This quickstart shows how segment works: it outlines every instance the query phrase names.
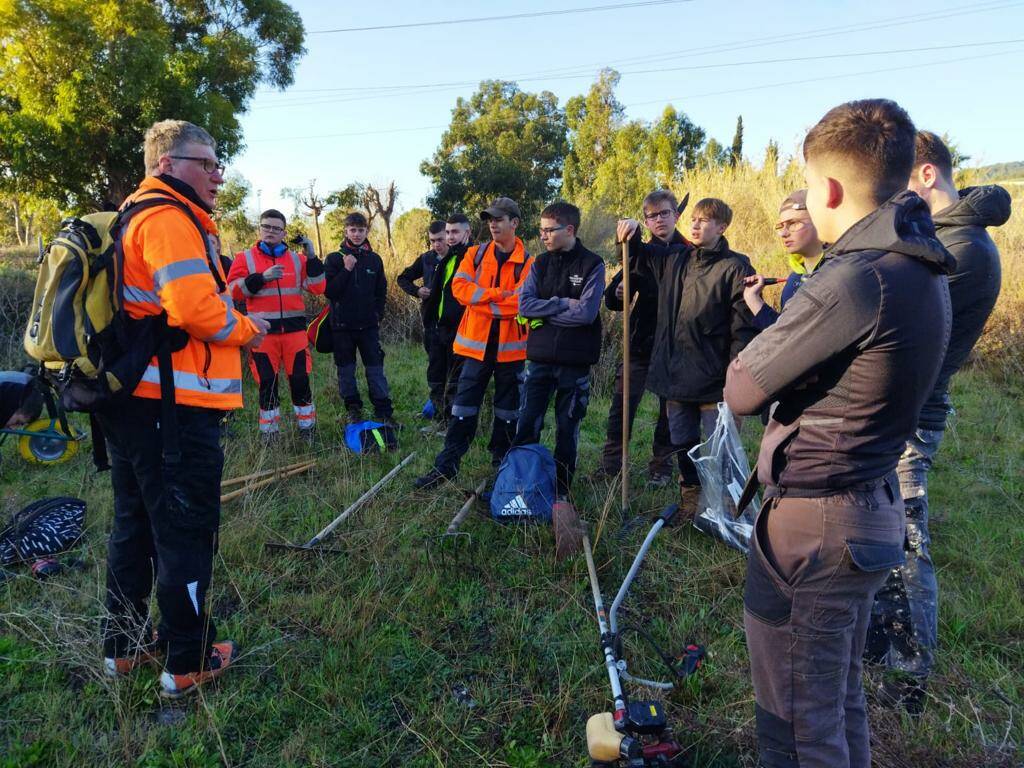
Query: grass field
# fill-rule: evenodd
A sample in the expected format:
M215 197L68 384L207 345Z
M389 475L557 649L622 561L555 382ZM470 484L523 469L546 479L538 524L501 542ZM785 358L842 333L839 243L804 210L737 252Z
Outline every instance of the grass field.
M150 768L217 766L586 766L584 728L587 716L610 706L583 557L556 565L549 528L499 526L475 515L465 523L474 545L456 565L430 562L423 539L441 532L463 500L455 486L435 493L414 493L410 481L428 466L441 441L419 435L412 410L425 396L423 350L410 344L391 349L386 365L406 429L400 454L361 459L340 447L339 404L328 359L317 359L315 387L322 428L318 471L225 506L210 601L223 635L239 641L243 653L237 669L193 700L172 706L159 702L154 670L112 683L100 674L98 625L102 610L105 539L111 516L110 479L93 473L86 450L67 464L46 468L27 466L5 445L0 475L5 512L41 496L75 494L90 502L81 566L42 583L19 571L0 590L0 766L143 766ZM957 410L932 477L934 551L941 586L940 655L925 714L918 720L872 707L877 766L1019 766L1024 758L1024 522L1024 388L969 371L954 380ZM688 528L668 530L657 542L628 602L661 642L675 649L694 639L706 644L710 658L698 676L666 699L670 715L695 767L754 765L753 704L741 621L742 556ZM618 585L644 532L618 540L617 489L591 479L603 437L611 362L598 370L596 396L584 425L577 491L584 517L599 531L595 555L606 592ZM418 457L374 502L342 527L333 543L345 553L331 556L272 555L263 550L264 541L304 541L413 449ZM274 465L305 454L295 440L268 452L258 447L252 411L236 415L227 445L227 476ZM646 401L634 447L637 486L648 454L653 412ZM459 486L470 487L489 470L481 439L466 460ZM635 511L653 513L674 496L670 489L636 494ZM632 671L657 671L643 647L627 645ZM756 443L759 424L744 425L748 451Z

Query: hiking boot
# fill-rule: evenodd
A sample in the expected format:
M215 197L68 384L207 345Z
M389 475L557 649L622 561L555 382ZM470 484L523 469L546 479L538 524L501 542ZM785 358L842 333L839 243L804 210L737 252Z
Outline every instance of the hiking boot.
M174 674L164 671L160 677L160 695L166 698L178 699L194 691L198 686L206 683L220 676L231 664L237 658L238 652L236 644L232 641L228 640L212 644L205 669L201 671L182 674Z
M310 427L304 429L300 428L298 432L300 439L309 445L314 445L316 435L315 431L315 427Z
M691 485L680 482L680 497L678 517L678 522L682 523L687 522L692 522L695 518L698 512L701 488L699 484Z
M876 700L883 707L890 709L897 709L901 707L911 716L920 716L923 712L927 693L925 683L908 676L898 676L894 677L887 677L876 687Z
M431 468L431 470L425 475L415 479L413 485L416 490L428 490L439 486L453 478L435 468Z
M266 447L272 446L277 443L280 437L280 432L276 431L271 432L260 432L260 438L261 444Z
M402 425L397 421L396 421L392 415L386 416L382 416L376 415L375 419L397 432L403 429Z
M582 539L583 531L579 519L578 512L572 503L565 499L560 499L552 506L552 523L555 537L556 553L556 560L561 561L570 556L579 553L582 549Z
M150 641L144 644L136 646L135 653L121 657L104 657L104 673L111 678L121 677L129 674L144 664L160 665L163 649L158 642L156 633L154 632Z
M361 407L348 407L346 415L343 419L348 423L353 424L365 421Z
M618 479L620 475L620 469L618 468L613 470L603 467L599 467L591 476L594 481L599 481L609 483Z
M648 472L647 486L651 488L662 488L667 486L672 481L672 474L665 474L654 472Z

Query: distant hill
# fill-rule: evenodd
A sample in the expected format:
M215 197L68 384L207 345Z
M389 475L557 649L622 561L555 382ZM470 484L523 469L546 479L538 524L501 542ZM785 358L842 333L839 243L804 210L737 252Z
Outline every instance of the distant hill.
M994 181L1018 179L1024 179L1024 161L1017 161L1013 162L1000 163L969 169L971 171L977 173L980 181Z

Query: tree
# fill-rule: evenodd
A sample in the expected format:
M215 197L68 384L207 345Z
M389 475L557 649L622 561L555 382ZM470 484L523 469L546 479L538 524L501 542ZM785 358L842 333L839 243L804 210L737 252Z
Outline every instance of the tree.
M7 209L7 216L11 226L8 236L12 235L17 244L23 246L34 245L39 236L47 237L53 235L58 230L61 217L56 204L51 200L28 194L14 194L0 198L0 205Z
M204 126L217 139L220 157L228 160L242 147L242 132L237 117L246 107L260 82L282 89L292 83L295 63L303 53L304 30L300 16L282 0L5 0L0 8L0 190L42 196L81 208L121 202L143 172L142 141L145 129L157 120L175 116Z
M706 143L698 158L698 165L707 169L713 169L722 167L728 161L730 152L715 139L711 138Z
M736 127L729 155L729 162L732 167L737 166L742 160L743 138L743 122L741 114L737 119Z
M392 233L392 227L391 223L398 195L398 190L394 181L390 181L382 190L371 184L365 184L365 194L366 207L383 222L389 250L392 256L396 255Z
M598 169L611 153L614 134L622 125L624 109L615 97L614 90L620 79L619 73L611 69L603 69L585 96L575 96L569 99L565 108L568 149L565 159L562 177L562 196L581 205L590 197Z
M770 139L765 151L765 156L763 166L763 172L773 177L778 177L778 166L781 152L779 144L774 139Z
M426 202L436 217L445 218L453 212L481 210L495 196L509 196L518 203L524 218L522 233L527 236L536 230L537 217L542 206L554 196L560 182L566 149L566 129L565 116L553 94L547 91L537 94L522 92L515 83L503 81L484 81L469 100L459 98L453 111L451 122L432 158L421 163L421 172L433 182L434 187Z
M429 225L434 218L426 208L417 207L403 213L395 220L394 235L395 254L405 263L411 262L413 257L425 251L428 246L427 232Z
M661 118L650 127L646 155L653 171L655 185L666 187L672 182L680 178L682 171L694 168L698 161L700 149L704 142L705 132L690 121L686 114L678 111L669 104L663 112Z
M217 221L225 247L230 244L233 248L244 247L254 242L258 236L257 223L250 218L246 209L246 201L251 192L251 184L240 174L230 174L219 191L217 197Z
M621 127L614 135L609 155L598 169L594 182L594 200L599 206L620 216L638 217L642 198L656 186L653 167L642 159L650 138L648 126L640 121L632 121Z

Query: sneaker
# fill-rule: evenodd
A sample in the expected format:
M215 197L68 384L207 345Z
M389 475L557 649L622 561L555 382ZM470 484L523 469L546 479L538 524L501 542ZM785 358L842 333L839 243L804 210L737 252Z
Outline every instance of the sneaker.
M439 486L452 478L435 468L432 468L427 474L416 479L413 484L416 490L428 490Z
M380 422L396 431L396 432L402 430L402 425L395 420L393 416L379 416L379 415L374 418Z
M582 550L582 531L577 510L572 503L565 499L560 499L552 506L552 523L555 537L556 553L556 560L560 561L572 555L577 554Z
M163 654L163 649L158 642L156 633L154 632L150 641L143 645L137 646L136 651L133 655L129 655L122 657L104 657L104 673L111 678L118 678L129 674L139 667L144 664L159 665Z
M662 488L667 486L672 481L672 474L662 474L654 472L649 472L648 474L647 485L652 488Z
M349 407L346 414L343 418L346 422L352 424L359 423L365 420L363 416L362 408L353 407Z
M197 687L218 677L230 666L237 657L239 650L233 641L228 640L212 644L207 663L207 668L201 671L182 674L174 674L164 671L160 677L160 695L166 698L178 699L194 691Z

